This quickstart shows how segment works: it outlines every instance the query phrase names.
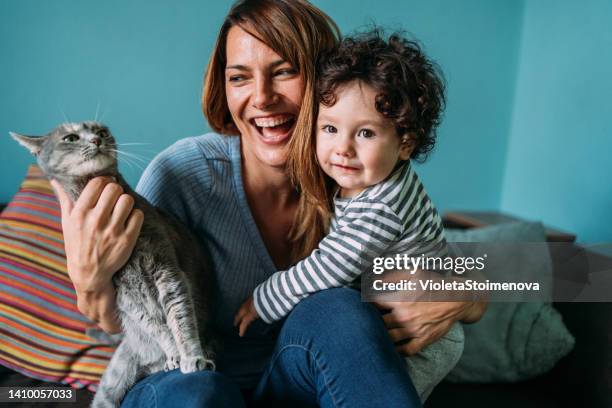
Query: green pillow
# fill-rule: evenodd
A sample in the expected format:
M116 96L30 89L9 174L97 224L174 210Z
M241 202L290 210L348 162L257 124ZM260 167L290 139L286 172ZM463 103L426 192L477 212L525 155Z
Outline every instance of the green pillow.
M446 379L451 382L469 383L516 382L543 374L553 368L555 364L573 348L575 340L565 326L559 313L549 302L495 303L488 303L488 308L481 320L477 323L464 325L465 337L465 346L462 358ZM446 230L446 238L450 242L545 242L545 232L541 223L517 222L476 229L462 230ZM552 263L548 253L542 252L530 257L530 264L543 279L552 279Z

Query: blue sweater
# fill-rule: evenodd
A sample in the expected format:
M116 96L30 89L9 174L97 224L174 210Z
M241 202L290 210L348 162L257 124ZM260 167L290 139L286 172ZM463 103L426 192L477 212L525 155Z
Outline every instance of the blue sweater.
M281 324L268 325L260 321L254 322L245 338L239 338L237 329L233 325L233 318L241 304L250 296L257 285L276 272L276 268L262 240L249 208L243 186L241 166L240 137L209 134L180 140L159 154L146 169L136 189L143 196L153 204L175 215L196 234L211 256L218 287L214 321L215 327L222 337L224 349L219 355L217 367L232 378L242 387L254 387L271 355Z

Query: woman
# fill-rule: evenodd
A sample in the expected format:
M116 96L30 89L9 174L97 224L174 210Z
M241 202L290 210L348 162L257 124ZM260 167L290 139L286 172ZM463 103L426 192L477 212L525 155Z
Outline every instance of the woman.
M205 115L216 134L181 140L159 155L145 171L137 189L146 199L170 212L192 228L210 252L219 287L215 325L224 342L217 362L218 372L203 371L186 375L176 371L155 374L137 383L123 401L123 406L139 406L146 402L161 406L245 406L242 393L261 402L289 402L324 406L415 407L421 405L400 354L414 354L446 333L453 322L478 320L483 308L477 303L402 303L379 305L392 311L382 319L376 310L360 300L358 292L345 288L323 291L302 301L281 325L254 324L243 340L232 325L233 315L259 282L294 262L292 247L305 245L301 234L292 230L298 207L305 208L287 173L288 154L292 133L312 130L315 62L319 53L334 46L339 38L337 27L324 13L303 0L244 0L233 6L221 29L206 75L203 103ZM108 332L117 332L121 329L115 318L115 294L111 277L128 259L142 224L142 213L132 209L133 200L110 180L99 178L91 181L75 204L58 188L69 272L77 292L79 309Z

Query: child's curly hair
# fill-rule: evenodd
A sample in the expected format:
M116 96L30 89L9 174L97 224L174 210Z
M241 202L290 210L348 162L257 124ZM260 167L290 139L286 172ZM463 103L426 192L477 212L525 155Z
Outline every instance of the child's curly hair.
M418 44L405 38L399 33L393 33L386 42L378 28L368 32L343 40L338 48L322 57L318 65L317 94L319 102L326 106L332 106L336 101L335 91L340 86L354 80L362 81L376 90L375 108L385 117L394 121L399 136L408 135L415 146L410 158L423 162L435 145L436 129L440 122L445 103L445 83L440 68L425 56Z

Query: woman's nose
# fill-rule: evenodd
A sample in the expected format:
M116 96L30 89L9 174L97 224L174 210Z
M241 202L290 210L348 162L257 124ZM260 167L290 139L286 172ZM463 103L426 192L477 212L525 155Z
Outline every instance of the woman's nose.
M255 86L253 98L253 106L258 109L263 110L268 108L277 102L277 95L274 89L272 81L265 77L255 79Z

